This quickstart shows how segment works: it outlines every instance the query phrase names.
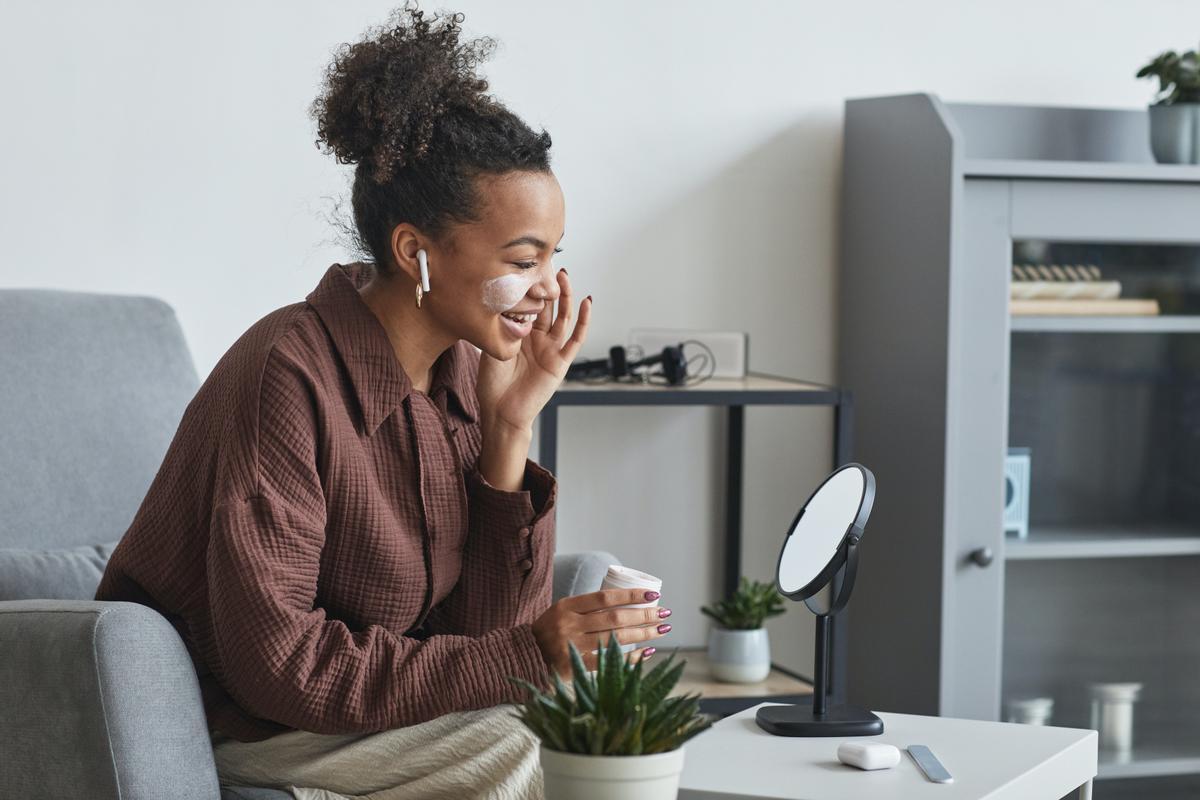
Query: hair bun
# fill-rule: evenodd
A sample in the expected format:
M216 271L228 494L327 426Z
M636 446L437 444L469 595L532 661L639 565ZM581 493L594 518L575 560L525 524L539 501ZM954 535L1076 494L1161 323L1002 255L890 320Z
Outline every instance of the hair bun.
M427 18L411 1L393 11L387 24L369 29L360 42L338 46L333 62L326 68L323 91L310 108L318 123L317 146L334 154L338 163L359 163L368 169L370 177L379 184L389 180L396 169L422 159L430 150L437 120L452 106L482 107L491 100L484 95L489 83L474 72L478 64L490 57L496 42L487 36L460 44L462 13Z

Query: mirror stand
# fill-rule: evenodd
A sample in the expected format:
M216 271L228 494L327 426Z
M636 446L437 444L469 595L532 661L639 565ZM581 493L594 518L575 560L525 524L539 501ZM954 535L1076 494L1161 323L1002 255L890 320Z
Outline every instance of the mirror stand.
M828 694L830 663L830 630L833 616L845 607L853 587L857 563L857 542L848 538L845 544L844 563L833 583L835 595L828 610L822 610L815 606L810 597L803 600L816 617L813 702L811 707L807 705L775 705L762 707L756 713L756 721L760 728L774 735L804 737L871 736L883 733L883 721L872 712L852 706L840 704L828 705Z

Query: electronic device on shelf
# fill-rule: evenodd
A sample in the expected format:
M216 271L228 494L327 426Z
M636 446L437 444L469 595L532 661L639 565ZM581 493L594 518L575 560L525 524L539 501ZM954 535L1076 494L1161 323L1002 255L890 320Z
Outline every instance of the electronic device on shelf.
M1005 462L1005 489L1004 528L1006 533L1014 533L1021 539L1028 537L1030 480L1031 476L1031 450L1025 447L1009 447Z
M680 386L702 382L711 377L715 363L711 350L701 342L689 340L665 347L654 355L646 356L641 351L618 345L610 348L608 358L576 361L568 368L566 379L593 382L615 382L652 383L673 386ZM688 356L684 348L698 348L701 352ZM699 365L693 369L692 364Z
M628 349L647 353L660 352L665 346L689 342L689 347L703 345L712 353L712 377L739 379L744 378L748 370L748 334L740 331L717 331L700 329L651 328L632 328L628 335Z

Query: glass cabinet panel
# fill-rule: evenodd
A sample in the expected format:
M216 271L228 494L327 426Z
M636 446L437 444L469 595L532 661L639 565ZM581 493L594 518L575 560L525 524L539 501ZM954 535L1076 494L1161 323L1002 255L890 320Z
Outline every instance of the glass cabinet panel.
M1158 314L1087 313L1088 306L1068 307L1046 315L1013 313L1010 319L1008 444L1029 451L1028 535L1006 535L1002 694L1006 714L1011 700L1047 696L1055 701L1051 724L1091 728L1089 682L1139 682L1144 686L1134 709L1134 749L1126 755L1102 751L1100 778L1164 777L1200 772L1200 541L1200 248L1194 246L1072 243L1029 241L1013 244L1014 276L1095 277L1120 283L1120 299L1155 300ZM1102 780L1096 797L1109 796Z

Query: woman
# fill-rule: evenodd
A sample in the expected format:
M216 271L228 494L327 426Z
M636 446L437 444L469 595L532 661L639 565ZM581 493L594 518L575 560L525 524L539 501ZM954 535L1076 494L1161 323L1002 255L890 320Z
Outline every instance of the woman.
M139 512L108 565L96 598L144 602L175 624L197 665L221 783L287 787L300 797L541 797L536 741L504 705L522 698L509 675L546 687L550 671L569 675L568 642L588 654L614 630L622 643L649 641L669 630L655 608L613 608L657 598L639 590L606 590L550 603L556 480L527 457L534 418L557 388L584 340L592 305L590 296L575 311L568 274L551 266L564 226L563 196L548 162L549 135L535 132L490 96L474 69L493 49L491 39L459 43L461 15L428 20L408 6L387 26L337 53L314 109L320 139L342 163L357 163L352 194L356 233L369 261L332 265L305 301L279 308L252 325L218 362L191 403Z

